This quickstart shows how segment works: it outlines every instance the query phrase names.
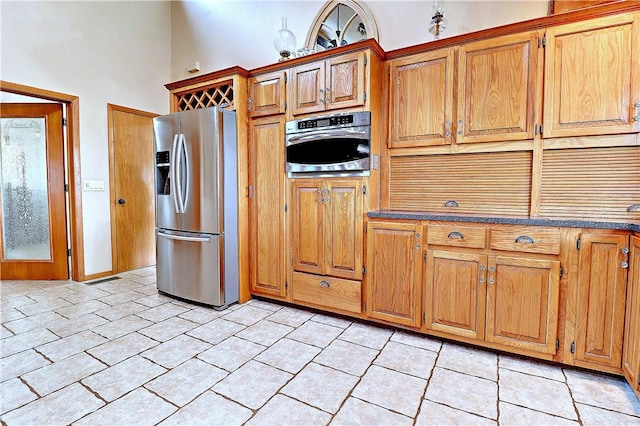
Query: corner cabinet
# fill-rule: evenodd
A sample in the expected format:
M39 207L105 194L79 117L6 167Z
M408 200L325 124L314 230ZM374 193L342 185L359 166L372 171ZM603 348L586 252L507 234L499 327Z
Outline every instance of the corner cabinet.
M252 293L280 297L286 297L285 278L285 222L285 190L284 183L285 179L284 140L284 115L254 119L250 120L249 149L249 189L250 255L251 262L250 277L250 289Z
M291 70L291 102L293 115L297 115L343 108L362 106L365 104L365 68L367 56L365 52L356 52L333 57L319 62L315 62L298 66Z
M421 230L422 226L418 223L399 223L370 221L367 227L367 269L365 277L366 296L365 301L365 310L368 317L388 322L418 328L421 324L421 275L422 267L421 244Z
M256 117L284 113L286 108L286 71L280 71L272 73L256 76L249 79L249 89L248 106L250 118Z
M640 29L640 13L625 13L549 28L546 32L545 75L544 134L544 138L629 133L640 131L640 121L634 118L640 115Z
M640 236L631 237L631 243L629 261L630 267L628 283L625 327L623 359L622 364L623 373L638 396L640 397Z

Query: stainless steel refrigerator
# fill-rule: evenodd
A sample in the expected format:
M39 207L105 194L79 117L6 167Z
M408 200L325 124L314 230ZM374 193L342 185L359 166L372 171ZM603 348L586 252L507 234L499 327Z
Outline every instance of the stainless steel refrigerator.
M154 131L156 174L156 253L157 289L163 293L223 309L228 305L238 301L237 189L236 142L236 117L234 112L214 107L174 113L154 118Z

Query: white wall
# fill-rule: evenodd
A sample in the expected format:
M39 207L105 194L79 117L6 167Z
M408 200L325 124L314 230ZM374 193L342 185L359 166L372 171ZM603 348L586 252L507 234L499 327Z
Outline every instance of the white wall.
M251 69L274 63L279 57L273 46L273 37L281 27L281 16L287 16L289 29L296 35L298 48L303 46L313 20L326 1L320 0L208 0L204 1L182 1L172 3L172 80L178 80L238 65ZM441 34L443 38L512 23L547 16L548 0L501 0L445 0L445 15L450 26ZM432 14L431 1L367 0L366 3L378 24L379 42L385 52L433 40L427 29ZM199 60L202 70L195 74L188 74L188 65Z
M169 2L130 1L62 2L0 1L1 38L0 43L0 79L7 81L78 96L80 109L81 180L89 179L104 180L105 192L82 192L85 272L88 275L111 270L110 226L110 210L107 132L107 103L158 113L167 113L169 108L168 91L162 86L171 80L171 7Z

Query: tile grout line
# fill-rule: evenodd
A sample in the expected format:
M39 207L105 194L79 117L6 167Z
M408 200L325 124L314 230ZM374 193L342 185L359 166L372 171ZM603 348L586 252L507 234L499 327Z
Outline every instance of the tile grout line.
M570 386L569 387L568 379L565 372L564 368L560 369L565 379L564 383L567 388L572 401L572 404L576 414L578 424L582 426L583 424L579 410L578 410L576 401L573 395L573 392Z

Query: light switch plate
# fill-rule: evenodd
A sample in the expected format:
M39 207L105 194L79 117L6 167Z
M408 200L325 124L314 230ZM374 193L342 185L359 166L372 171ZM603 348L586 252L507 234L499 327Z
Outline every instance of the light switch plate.
M83 187L84 191L104 191L104 181L102 180L84 180Z

